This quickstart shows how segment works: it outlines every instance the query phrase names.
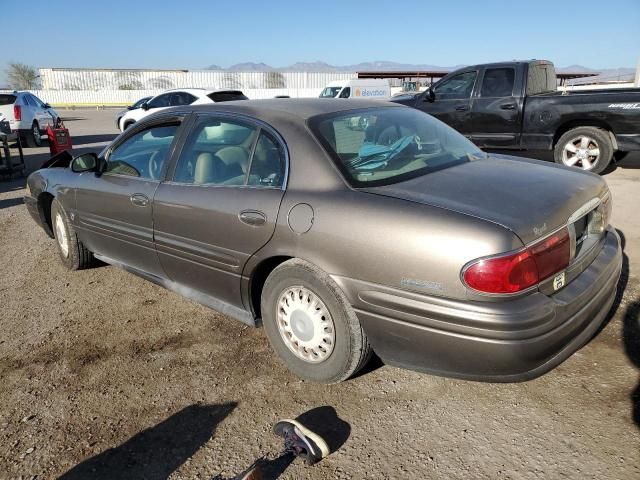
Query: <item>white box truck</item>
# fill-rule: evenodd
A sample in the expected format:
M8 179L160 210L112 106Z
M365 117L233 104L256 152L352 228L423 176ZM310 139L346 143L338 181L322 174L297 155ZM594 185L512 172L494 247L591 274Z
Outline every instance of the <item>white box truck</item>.
M391 95L391 88L388 80L380 79L353 79L351 80L329 82L318 97L322 98L337 98L388 99Z

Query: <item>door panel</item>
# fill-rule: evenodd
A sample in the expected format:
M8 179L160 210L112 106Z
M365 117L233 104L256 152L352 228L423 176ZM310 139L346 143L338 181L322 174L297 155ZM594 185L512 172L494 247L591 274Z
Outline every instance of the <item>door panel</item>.
M432 101L424 101L425 97L421 97L418 101L417 107L427 113L432 115L468 137L472 135L471 97L477 77L477 71L467 71L445 79L434 86L435 99Z
M81 174L76 191L76 203L77 207L75 223L81 239L91 251L139 269L157 276L163 276L153 243L152 205L150 201L134 204L133 197L152 199L158 183L133 177L107 174L98 177L92 171Z
M196 118L172 173L173 181L160 184L154 199L154 240L161 264L168 277L179 285L213 297L229 305L243 308L240 289L243 267L251 256L269 241L274 231L279 208L284 191L282 187L286 170L286 149L271 130L246 119L223 115L201 115Z
M156 123L147 127L135 128L106 154L105 170L100 176L92 172L81 173L76 190L76 209L75 222L81 239L91 251L158 277L165 277L158 258L153 241L153 200L155 192L164 174L164 167L172 150L181 119L175 118L158 119Z
M484 70L481 86L478 96L473 101L472 113L473 135L472 139L479 147L514 147L519 144L522 106L522 97L516 89L516 85L522 85L521 73L512 67L497 67Z
M272 237L283 191L278 189L164 183L159 186L154 199L155 243L162 267L171 280L235 306L242 307L240 292L240 279L243 267L250 256L263 246ZM251 219L256 211L265 221L246 222L247 215Z

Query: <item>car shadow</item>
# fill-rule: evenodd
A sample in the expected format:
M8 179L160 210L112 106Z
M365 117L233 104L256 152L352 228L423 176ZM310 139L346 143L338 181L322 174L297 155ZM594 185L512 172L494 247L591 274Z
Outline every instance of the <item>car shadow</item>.
M623 346L625 353L633 366L640 370L640 300L635 299L627 305L622 321L622 334ZM617 231L621 238L621 242L623 253L623 265L615 303L610 313L610 317L614 316L622 300L622 294L627 287L630 275L629 260L625 251L626 241L623 233L619 229ZM636 385L630 394L631 408L631 417L635 424L640 428L640 375Z
M191 405L174 414L162 422L135 435L119 446L105 451L80 463L58 478L61 480L82 480L86 479L99 480L121 479L125 478L155 480L166 479L212 437L218 424L224 420L237 406L236 401L223 404L211 405Z
M2 209L11 207L23 204L24 203L22 197L17 197L19 198L0 199L0 210Z

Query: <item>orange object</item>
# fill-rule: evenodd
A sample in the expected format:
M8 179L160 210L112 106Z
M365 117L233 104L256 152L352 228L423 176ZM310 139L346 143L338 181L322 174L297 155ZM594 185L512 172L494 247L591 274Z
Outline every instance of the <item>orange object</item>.
M70 136L69 131L61 121L54 129L50 125L47 129L47 133L51 155L55 155L65 150L72 150L72 140Z

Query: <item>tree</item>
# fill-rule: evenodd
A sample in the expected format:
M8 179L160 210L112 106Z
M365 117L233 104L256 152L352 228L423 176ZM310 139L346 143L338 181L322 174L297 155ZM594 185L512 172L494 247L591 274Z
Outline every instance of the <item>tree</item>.
M39 76L35 67L16 62L10 62L6 71L9 86L17 90L28 90L36 88Z

